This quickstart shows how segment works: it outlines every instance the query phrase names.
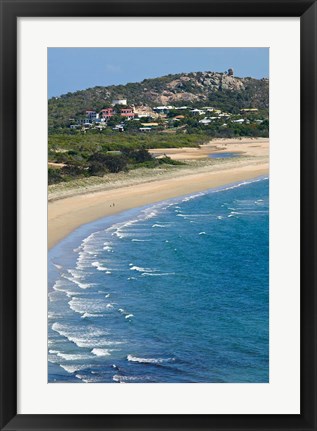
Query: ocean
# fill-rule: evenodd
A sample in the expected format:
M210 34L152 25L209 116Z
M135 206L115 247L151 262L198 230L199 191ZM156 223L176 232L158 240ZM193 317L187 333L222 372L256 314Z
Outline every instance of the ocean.
M135 209L82 226L49 251L48 258L48 382L105 383L264 383L269 381L269 181L267 176Z

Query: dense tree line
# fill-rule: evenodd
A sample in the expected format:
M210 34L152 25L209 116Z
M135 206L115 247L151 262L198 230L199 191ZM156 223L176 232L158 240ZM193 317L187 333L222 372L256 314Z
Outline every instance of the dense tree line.
M78 156L78 152L75 154L71 151L62 154L64 162L64 166L55 168L49 167L48 172L48 184L53 184L78 178L81 178L91 176L102 176L107 173L116 173L139 167L147 167L152 168L164 164L169 164L174 165L182 163L173 160L168 157L164 157L161 159L154 159L146 148L135 149L125 148L121 151L115 153L98 151L94 152L88 156L82 157L81 160L72 158L67 158L70 154Z

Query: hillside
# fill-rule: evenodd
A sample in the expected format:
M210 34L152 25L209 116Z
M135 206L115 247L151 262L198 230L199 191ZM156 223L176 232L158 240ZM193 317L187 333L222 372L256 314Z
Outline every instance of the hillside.
M223 73L213 72L193 72L165 76L152 79L146 79L138 83L129 83L125 85L102 87L101 86L66 94L56 98L51 98L48 102L48 123L50 129L68 125L71 118L78 118L84 114L86 110L91 109L98 111L105 107L110 106L113 99L123 97L127 99L129 105L145 105L152 107L159 105L190 106L200 107L208 105L234 114L245 108L256 108L268 112L269 104L269 79L240 78Z

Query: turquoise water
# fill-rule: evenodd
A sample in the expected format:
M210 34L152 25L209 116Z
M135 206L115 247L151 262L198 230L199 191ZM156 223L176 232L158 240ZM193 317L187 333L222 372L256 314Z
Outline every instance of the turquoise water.
M269 182L267 178L258 179L140 208L81 227L49 252L48 321L48 382L131 382L135 383L158 382L269 382Z

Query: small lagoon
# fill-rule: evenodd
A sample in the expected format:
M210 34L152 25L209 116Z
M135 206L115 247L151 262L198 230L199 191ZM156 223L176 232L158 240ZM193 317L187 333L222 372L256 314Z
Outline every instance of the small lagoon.
M239 153L233 152L223 152L221 153L213 153L208 155L209 158L216 159L221 159L230 158L239 157L240 155Z

